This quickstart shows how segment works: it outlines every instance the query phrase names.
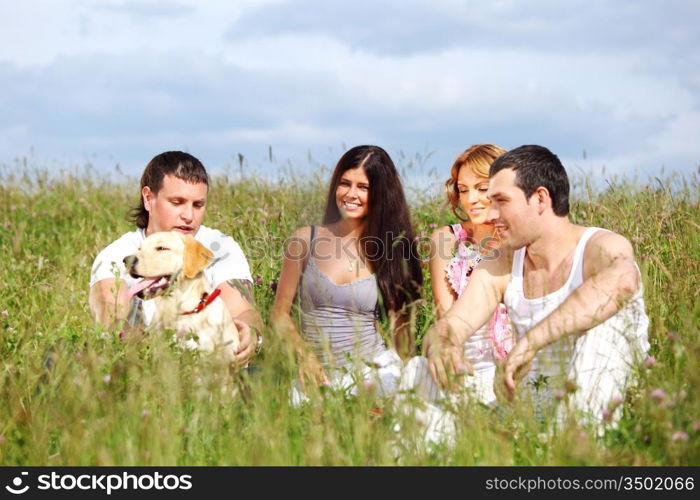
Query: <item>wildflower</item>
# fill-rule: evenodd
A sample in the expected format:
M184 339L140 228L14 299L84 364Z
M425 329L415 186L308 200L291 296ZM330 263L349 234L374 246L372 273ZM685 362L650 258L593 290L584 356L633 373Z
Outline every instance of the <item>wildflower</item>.
M258 276L256 276L255 279L255 284L257 285L261 285L263 284L263 280L262 277Z
M376 383L373 381L369 380L365 380L363 383L365 389L371 392L376 390Z
M680 340L680 336L678 332L674 331L670 331L667 333L667 337L670 342L671 340L671 342Z
M261 217L261 222L262 224L266 224L267 221L265 217L263 217L262 219Z
M380 409L382 408L375 407L371 409L370 408L370 413L376 415L382 415L383 413L384 412Z
M651 399L657 403L662 404L666 401L668 397L666 392L662 389L659 388L652 390L650 394Z
M589 438L588 434L584 430L580 430L577 436L578 440L582 443L583 443L587 442Z
M692 425L693 430L697 432L698 431L700 431L700 421L694 421Z
M109 374L105 374L102 379L105 384L107 384L111 381L111 377Z
M145 419L149 417L150 415L150 411L146 409L143 409L141 413L141 418Z
M435 229L437 228L437 224L433 223L432 223L428 225L430 229Z
M273 292L276 292L278 283L277 282L276 280L271 280L269 284L270 287Z
M553 394L554 398L559 401L563 400L565 398L566 394L563 390L559 389L558 389L553 392Z
M0 312L0 317L1 315L3 319L8 319L9 317L9 312L6 310L2 310L4 311Z
M613 412L608 408L604 408L602 411L602 417L604 422L611 422L612 420Z
M571 393L575 392L578 388L576 384L573 380L567 380L565 385L567 393Z
M608 408L612 411L613 411L622 404L623 400L623 399L620 395L616 395L611 398L611 399L608 404Z
M679 431L674 432L672 436L671 437L671 441L675 443L679 441L683 441L683 442L687 441L689 437L687 433L686 432L682 430L677 430Z
M647 356L647 357L644 362L645 367L648 368L652 368L656 363L656 359L652 356Z

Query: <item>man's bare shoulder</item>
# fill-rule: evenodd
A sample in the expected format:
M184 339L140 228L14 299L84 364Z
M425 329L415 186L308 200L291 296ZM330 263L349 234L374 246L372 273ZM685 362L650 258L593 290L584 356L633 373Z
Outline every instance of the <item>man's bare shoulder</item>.
M585 251L586 257L596 258L596 254L604 253L613 254L626 253L633 258L633 251L632 246L628 239L621 235L612 231L606 230L601 230L592 235L587 244Z
M592 235L586 245L584 253L584 268L587 274L593 273L611 265L615 262L624 261L629 261L629 263L634 263L634 252L631 243L623 236L617 233L606 230L601 230Z

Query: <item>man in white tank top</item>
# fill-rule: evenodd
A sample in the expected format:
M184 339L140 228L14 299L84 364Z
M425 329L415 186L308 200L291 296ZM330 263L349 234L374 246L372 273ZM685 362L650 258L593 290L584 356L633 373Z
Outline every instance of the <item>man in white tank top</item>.
M504 302L519 339L502 366L494 388L501 398L512 401L515 395L531 397L540 416L554 409L557 421L563 421L571 410L579 421L596 424L617 420L621 413L620 403L638 365L649 348L647 336L648 319L644 310L641 278L630 243L622 236L603 229L578 226L569 221L569 185L566 173L558 158L547 149L539 146L521 146L498 158L490 168L489 196L491 203L489 217L503 242L502 251L476 268L465 291L445 316L426 332L424 347L432 375L441 387L451 387L455 375L472 373L461 347L467 338L492 315L499 302Z
M235 359L244 367L259 349L261 321L254 304L252 281L247 261L239 246L231 237L202 225L208 193L208 176L202 163L192 155L177 150L158 154L151 160L142 174L140 204L132 212L132 218L138 229L125 234L101 251L96 257L91 270L89 305L95 321L107 326L126 322L131 326L149 324L155 310L154 300L142 300L128 293L129 288L138 281L127 273L122 259L137 252L144 238L158 231L175 231L191 235L214 253L213 263L204 272L212 287L221 290L220 298L224 301L239 331L240 345Z

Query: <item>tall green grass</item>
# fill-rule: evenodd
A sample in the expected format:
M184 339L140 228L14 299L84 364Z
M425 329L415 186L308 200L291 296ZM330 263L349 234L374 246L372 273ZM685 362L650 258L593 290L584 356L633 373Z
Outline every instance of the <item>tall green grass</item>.
M210 370L195 355L172 348L167 334L133 335L121 341L117 331L105 331L93 325L86 303L91 261L99 250L131 228L124 214L136 201L137 181L112 181L88 170L72 175L20 167L1 170L0 218L0 465L411 465L641 465L700 464L700 408L697 391L700 381L700 220L698 175L671 175L645 182L614 179L603 189L594 189L580 179L571 216L576 223L605 227L619 232L632 240L643 275L654 361L639 370L639 386L627 395L622 424L598 439L591 431L573 425L554 434L548 432L525 411L497 415L477 406L460 409L460 433L455 448L423 446L421 431L407 418L393 413L388 403L363 392L351 399L332 393L316 397L304 408L291 408L287 394L296 369L285 345L268 330L264 355L256 361L256 372L243 376L238 396L233 400L221 392L222 374ZM298 226L319 222L327 185L326 175L286 176L274 182L244 176L233 182L222 176L213 179L205 224L231 234L244 248L256 281L256 301L266 320L274 297L272 286L279 273L284 239ZM435 225L454 221L438 196L411 196L416 232L429 235ZM433 320L429 278L418 320L418 339Z

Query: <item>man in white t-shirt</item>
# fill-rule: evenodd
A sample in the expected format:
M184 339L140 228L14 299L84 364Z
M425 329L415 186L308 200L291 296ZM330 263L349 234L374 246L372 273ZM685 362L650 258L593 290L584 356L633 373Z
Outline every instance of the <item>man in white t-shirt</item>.
M431 373L441 387L452 386L455 375L470 374L471 368L463 355L463 344L472 333L489 319L500 302L505 304L518 337L495 381L495 390L502 398L513 400L517 386L528 387L528 392L517 391L522 396L531 396L538 410L555 409L558 421L565 417L565 410L571 410L585 421L597 424L613 421L621 414L620 404L633 377L634 370L649 348L647 336L648 319L644 310L641 278L630 243L623 236L603 229L579 226L569 222L569 186L567 174L556 155L541 146L521 146L499 157L491 166L488 195L491 202L488 216L503 244L497 255L486 256L472 275L465 291L443 318L428 330L423 344Z
M204 272L212 287L221 290L220 298L224 301L239 331L240 345L236 360L244 366L259 349L261 342L261 319L255 307L251 274L247 261L240 247L231 237L202 225L206 207L208 188L208 176L201 162L188 153L174 151L160 154L153 158L146 167L141 178L141 201L131 214L137 229L122 236L100 252L94 261L91 273L89 303L95 320L106 326L125 321L132 325L149 324L153 316L155 305L153 300L142 300L136 297L130 298L128 291L138 280L130 276L124 265L124 258L137 252L145 237L159 231L175 231L191 235L214 253L212 263Z

